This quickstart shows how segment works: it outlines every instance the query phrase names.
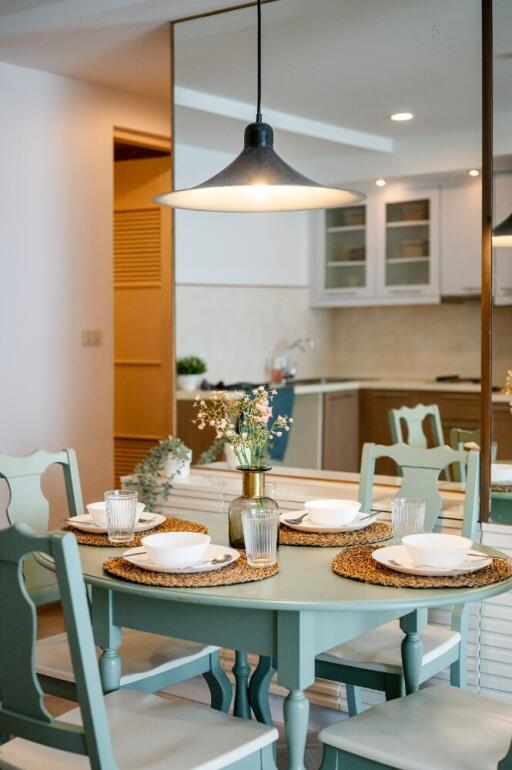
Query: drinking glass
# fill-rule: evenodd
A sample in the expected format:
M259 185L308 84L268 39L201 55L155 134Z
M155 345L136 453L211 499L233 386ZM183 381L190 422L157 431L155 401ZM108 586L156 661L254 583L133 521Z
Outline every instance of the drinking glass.
M403 536L420 533L424 530L424 523L426 508L426 503L424 500L407 498L394 498L391 503L392 511L392 519L393 541L395 545L400 545Z
M115 545L123 545L128 544L133 541L136 520L137 500L137 492L133 491L117 490L112 490L105 492L104 497L106 509L107 528L109 541Z
M258 508L249 508L242 511L242 522L246 551L247 562L254 567L266 567L275 564L277 560L277 545L279 522L279 511L274 508L256 507Z

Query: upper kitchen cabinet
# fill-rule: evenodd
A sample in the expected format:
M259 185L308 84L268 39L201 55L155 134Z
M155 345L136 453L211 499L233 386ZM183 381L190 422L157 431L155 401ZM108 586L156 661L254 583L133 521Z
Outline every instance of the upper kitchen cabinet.
M440 234L441 240L441 294L448 297L463 296L479 296L481 292L481 186L479 179L467 183L442 188L440 192L441 208Z
M439 197L438 190L427 191L421 190L410 196L383 195L379 200L379 232L377 258L378 273L377 294L380 301L387 304L437 303L439 299Z
M312 305L317 306L334 306L433 303L439 302L439 243L438 190L422 191L417 194L394 196L390 193L370 193L364 204L312 213L311 218L311 273Z
M361 204L315 212L310 215L312 305L333 306L356 304L366 304L375 291L373 269L374 261L371 257L372 247L372 237L370 233L372 202L367 200Z
M500 248L493 251L493 268L494 300L496 305L512 305L512 248ZM495 175L494 186L494 209L493 220L495 226L509 215L512 208L512 173L501 173Z

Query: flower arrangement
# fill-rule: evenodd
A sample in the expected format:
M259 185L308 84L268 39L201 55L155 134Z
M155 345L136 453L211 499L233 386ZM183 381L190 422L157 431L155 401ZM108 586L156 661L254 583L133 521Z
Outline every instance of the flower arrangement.
M225 392L213 392L209 401L197 398L194 405L197 409L197 419L193 420L200 431L208 427L214 428L216 441L223 439L232 445L240 466L245 469L257 469L263 467L268 443L275 437L279 437L290 430L293 419L284 415L273 416L272 402L277 390L266 390L264 386L259 386L241 398L229 395Z
M178 475L190 456L190 450L181 439L170 436L165 439L160 440L158 444L151 448L147 455L134 468L135 482L131 485L138 493L138 499L146 504L147 510L152 510L159 499L167 500L172 489L172 479ZM171 477L164 476L163 472L169 455L171 455L178 461L176 473Z
M511 395L512 397L512 370L508 370L507 372L505 384L502 390L503 395L504 394ZM510 407L512 413L512 402L509 403Z

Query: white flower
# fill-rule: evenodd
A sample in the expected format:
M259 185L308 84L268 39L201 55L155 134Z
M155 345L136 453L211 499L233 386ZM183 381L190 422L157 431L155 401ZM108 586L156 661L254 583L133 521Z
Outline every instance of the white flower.
M278 437L281 437L283 435L282 431L277 431L275 435Z

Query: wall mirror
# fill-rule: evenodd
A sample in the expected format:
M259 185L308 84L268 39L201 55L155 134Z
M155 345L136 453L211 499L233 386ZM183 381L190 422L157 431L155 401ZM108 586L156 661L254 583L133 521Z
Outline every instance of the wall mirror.
M477 437L480 424L481 167L482 163L481 62L481 3L477 0L409 2L406 8L394 0L317 0L279 0L263 6L263 112L271 110L277 151L298 170L320 181L354 187L368 194L365 203L329 211L255 215L176 212L176 356L197 355L206 360L208 386L267 382L277 370L293 376L295 426L284 455L272 464L333 471L358 471L361 446L366 440L389 444L401 428L403 440L454 443ZM256 10L251 6L174 24L174 89L175 187L195 185L225 166L240 151L244 125L253 120L256 91ZM512 319L512 309L503 301L496 308L494 387L502 388L512 345L507 329ZM177 391L178 431L200 454L213 438L190 427L191 396ZM421 405L435 407L422 420L419 440L413 423L392 423L392 410ZM512 457L511 417L504 413L498 458ZM391 120L392 114L412 112L411 120ZM500 154L506 156L508 137L503 130ZM503 79L512 59L502 56ZM510 100L503 82L503 114ZM503 0L495 14L510 15ZM395 467L382 465L380 472L396 473ZM455 468L450 480L460 480Z
M490 515L491 521L501 524L512 524L512 477L511 468L512 453L509 448L511 425L512 378L506 379L512 366L512 248L494 248L492 256L493 299L492 320L492 387L492 434L491 498ZM493 225L501 223L512 212L512 147L510 130L512 94L512 48L509 35L512 30L512 6L504 0L494 0L493 5L493 181ZM503 392L504 385L508 385L509 394Z

